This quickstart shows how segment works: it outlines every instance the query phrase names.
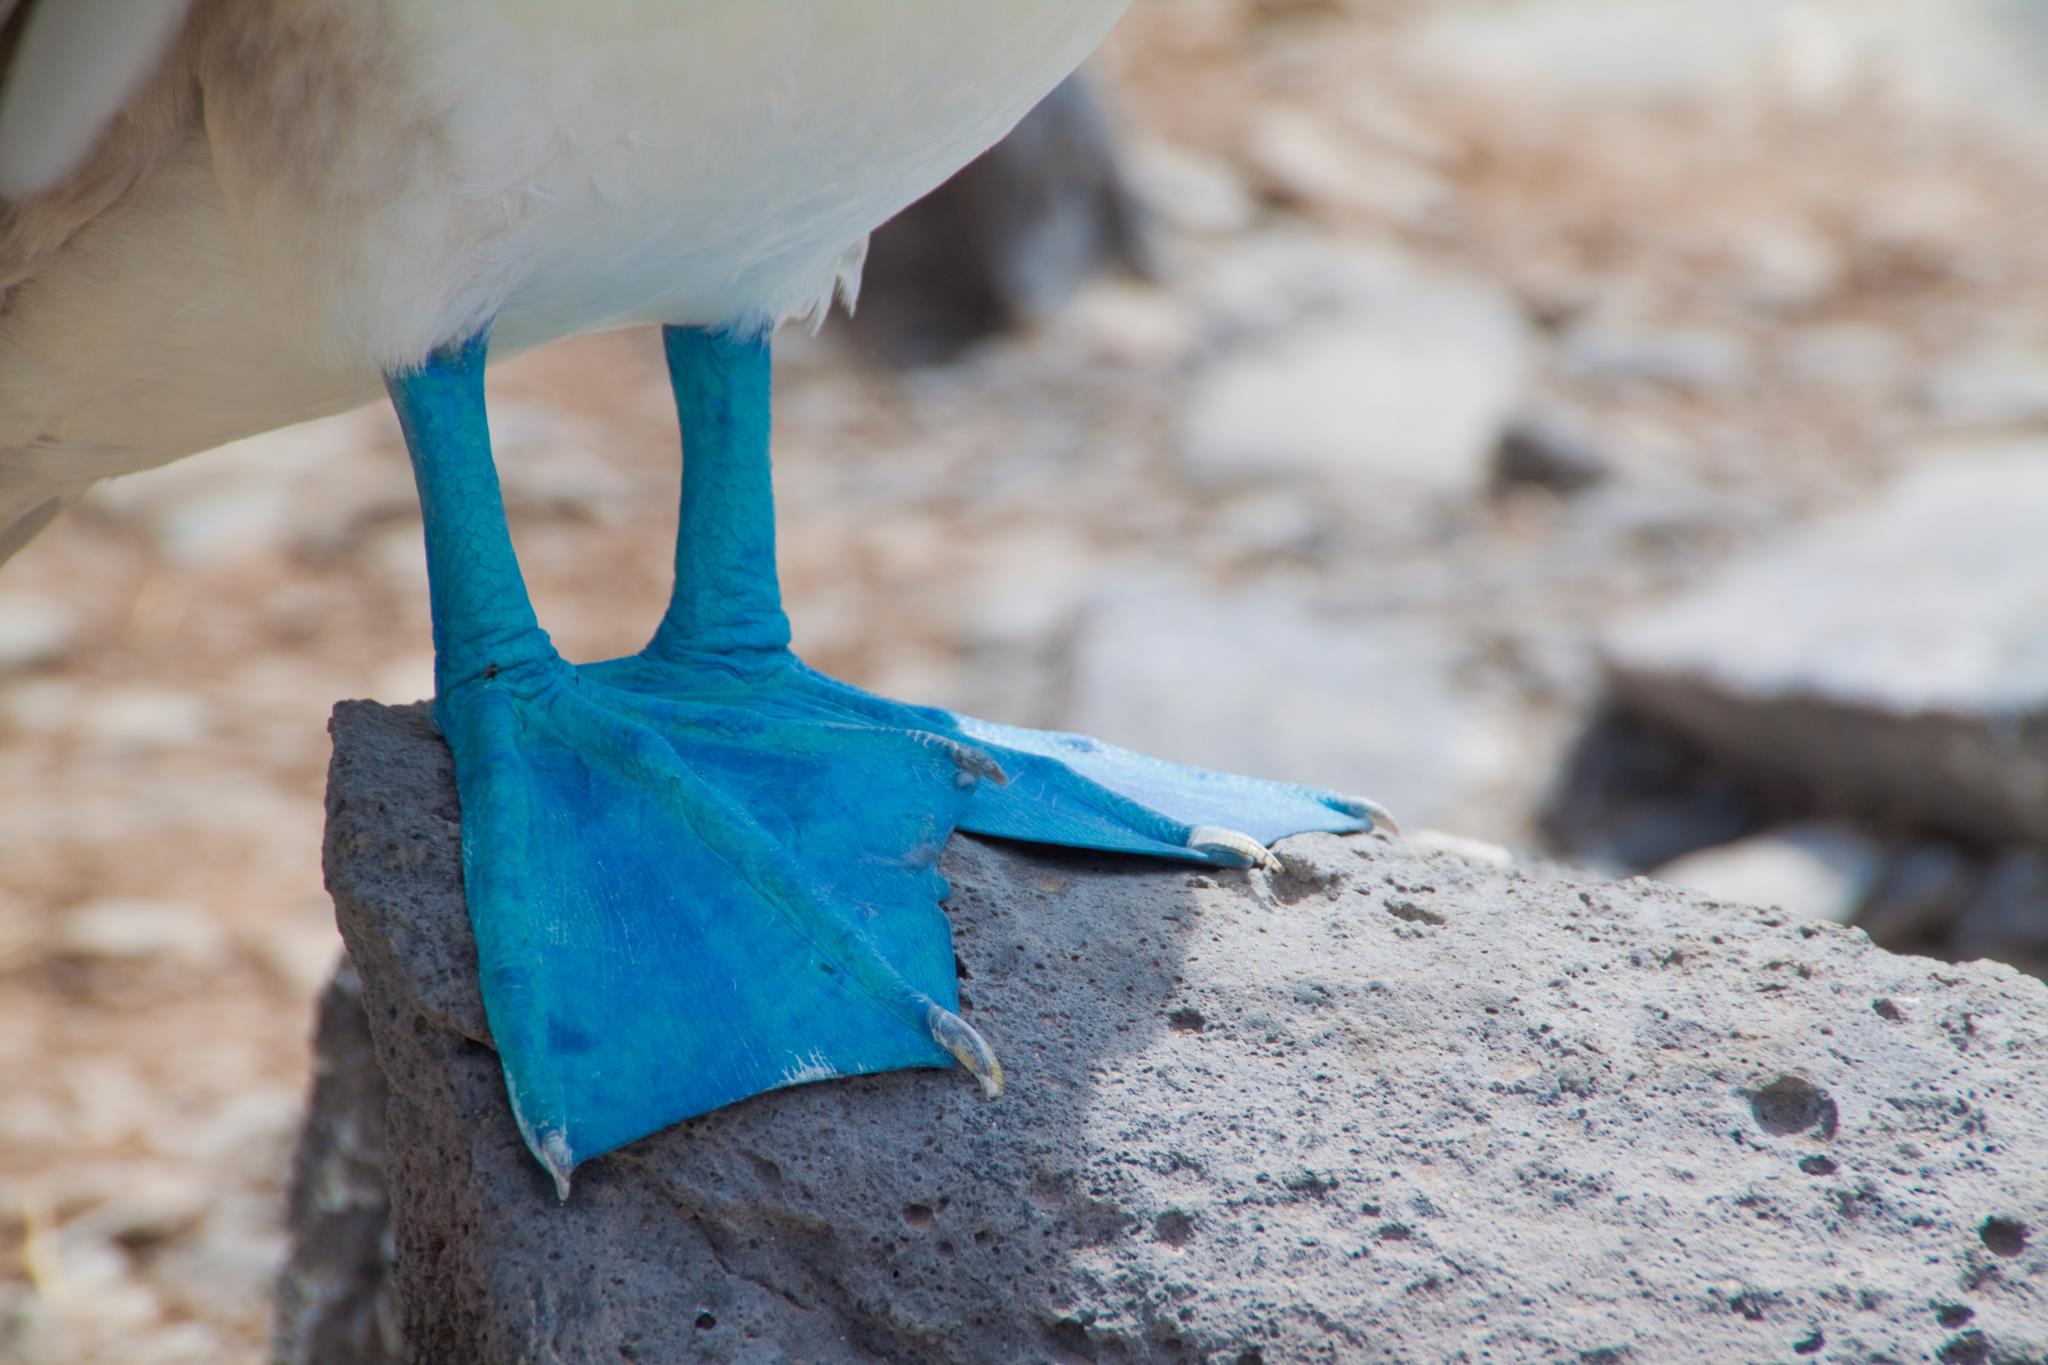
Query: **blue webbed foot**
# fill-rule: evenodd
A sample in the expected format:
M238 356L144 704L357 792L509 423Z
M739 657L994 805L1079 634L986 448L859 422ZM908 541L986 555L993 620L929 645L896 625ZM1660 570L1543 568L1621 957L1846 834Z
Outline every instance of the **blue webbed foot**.
M1024 730L879 698L809 670L792 655L775 579L767 432L768 354L763 341L670 328L666 337L687 454L674 597L652 642L639 656L577 668L562 662L532 617L505 526L483 420L480 338L390 381L420 485L434 607L438 714L454 754L463 820L464 876L488 1015L523 1136L564 1194L575 1164L672 1123L765 1090L837 1076L960 1063L996 1094L1003 1075L988 1045L961 1017L938 857L953 830L1232 866L1273 863L1265 845L1293 832L1366 830L1388 821L1370 801L1172 765L1076 736Z
M564 1185L573 1164L676 1121L779 1086L854 1074L964 1062L994 1091L1002 1076L985 1044L960 1019L949 927L939 904L948 890L935 865L988 763L950 738L910 729L822 720L777 703L774 685L746 687L668 667L574 669L545 658L445 692L436 708L458 764L467 887L492 1027L527 1143Z
M1033 842L1176 858L1228 866L1278 866L1266 846L1286 836L1309 832L1356 832L1394 828L1390 815L1375 802L1310 787L1261 780L1163 761L1078 734L1035 730L882 699L798 665L790 683L818 706L950 736L991 756L1006 779L977 789L958 825L966 832Z

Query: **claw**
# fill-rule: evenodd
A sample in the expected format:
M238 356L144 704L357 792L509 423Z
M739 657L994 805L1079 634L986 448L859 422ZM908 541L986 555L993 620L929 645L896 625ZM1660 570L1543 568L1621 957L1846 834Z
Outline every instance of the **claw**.
M571 1180L574 1164L573 1156L565 1135L559 1132L548 1133L544 1140L539 1155L553 1179L558 1197L558 1202L566 1202L570 1194Z
M1330 798L1327 802L1331 807L1352 816L1369 820L1375 831L1383 831L1392 836L1398 837L1402 834L1399 824L1388 810L1378 802L1359 796L1340 795Z
M1000 1098L1004 1088L1004 1071L989 1045L974 1028L957 1015L935 1004L929 1007L927 1021L932 1037L979 1081L987 1099Z
M986 779L999 786L1008 785L1009 776L993 757L981 749L947 740L953 761L960 771L956 780L962 788L973 785L978 780Z
M1255 866L1270 872L1283 871L1283 863L1264 844L1247 834L1217 826L1203 825L1190 830L1186 847L1201 853L1230 860L1234 866Z
M550 1175L560 1202L566 1202L571 1192L571 1183L575 1162L573 1151L564 1132L558 1129L536 1129L521 1106L518 1095L515 1091L508 1096L517 1127L530 1152Z

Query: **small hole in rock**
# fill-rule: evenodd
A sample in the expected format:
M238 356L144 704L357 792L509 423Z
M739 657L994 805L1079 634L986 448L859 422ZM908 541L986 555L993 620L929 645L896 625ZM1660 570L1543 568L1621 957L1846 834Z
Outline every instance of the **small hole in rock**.
M1956 1336L1943 1345L1935 1357L1943 1365L1986 1365L1991 1359L1990 1339L1981 1331L1969 1331Z
M1095 1362L1097 1355L1086 1330L1078 1321L1070 1318L1060 1320L1047 1329L1047 1336L1054 1353L1053 1359L1061 1365L1073 1365L1077 1362Z
M934 1213L932 1207L919 1203L913 1203L903 1207L902 1216L906 1224L914 1229L921 1230L931 1227L934 1220Z
M1781 1075L1765 1087L1747 1093L1755 1120L1764 1131L1775 1136L1785 1136L1812 1131L1824 1139L1835 1136L1839 1122L1837 1106L1825 1092L1802 1078L1788 1074Z
M1812 1176L1825 1176L1835 1174L1838 1169L1837 1163L1824 1155L1813 1155L1802 1159L1798 1164L1801 1171Z
M1794 1352L1801 1355L1809 1355L1818 1353L1825 1345L1825 1336L1820 1330L1816 1329L1807 1337L1793 1344Z
M1406 899L1386 902L1385 909L1393 916L1406 922L1440 927L1448 923L1444 915Z
M1185 1246L1193 1239L1194 1219L1185 1212L1174 1210L1161 1214L1154 1222L1154 1235L1157 1240L1168 1245L1179 1247Z
M716 1327L717 1321L712 1313L705 1311L698 1314L695 1319L695 1327L700 1330L709 1330Z
M2024 1224L2016 1220L1998 1217L1987 1218L1980 1228L1980 1237L1984 1245L1998 1256L2016 1257L2026 1249L2030 1232Z
M1269 883L1277 899L1283 904L1295 905L1319 893L1333 900L1340 894L1339 876L1318 870L1297 870L1290 868L1272 877Z
M1890 1022L1898 1023L1904 1021L1904 1014L1896 1004L1888 998L1879 998L1872 1002L1871 1008L1878 1016Z
M1765 1315L1765 1304L1762 1298L1754 1293L1744 1293L1736 1296L1730 1300L1730 1308L1746 1320L1754 1322L1764 1321Z
M1973 1319L1975 1315L1974 1310L1963 1304L1944 1304L1938 1306L1936 1310L1937 1321L1943 1328L1955 1328L1963 1326Z
M1206 1024L1205 1017L1197 1010L1190 1008L1182 1008L1172 1011L1168 1016L1168 1024L1173 1031L1183 1033L1199 1033L1205 1030Z

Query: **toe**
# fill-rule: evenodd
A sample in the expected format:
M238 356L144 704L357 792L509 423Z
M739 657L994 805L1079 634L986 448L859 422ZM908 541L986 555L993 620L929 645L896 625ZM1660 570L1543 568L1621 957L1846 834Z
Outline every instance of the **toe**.
M1352 817L1369 821L1372 829L1397 837L1401 834L1400 826L1391 813L1381 804L1368 798L1349 795L1331 794L1324 802L1332 808Z
M928 1010L928 1023L933 1039L979 1080L987 1099L996 1099L1002 1095L1004 1087L1004 1071L985 1039L959 1016L935 1004Z
M1255 866L1268 871L1282 871L1282 865L1277 856L1262 843L1248 834L1217 826L1204 825L1193 828L1186 839L1190 849L1234 866Z

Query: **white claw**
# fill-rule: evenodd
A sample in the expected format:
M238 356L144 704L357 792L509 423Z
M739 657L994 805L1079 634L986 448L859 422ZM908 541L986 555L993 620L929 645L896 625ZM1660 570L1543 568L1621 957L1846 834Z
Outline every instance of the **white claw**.
M1188 835L1187 846L1194 851L1237 860L1238 866L1255 866L1271 872L1283 871L1283 865L1278 857L1262 843L1246 834L1220 826L1196 826Z
M508 1097L518 1129L529 1150L552 1178L559 1201L565 1202L569 1196L575 1159L565 1134L559 1128L537 1131L521 1108L517 1093L508 1090Z
M929 1008L927 1017L928 1027L935 1041L949 1053L978 1080L986 1097L994 1100L1002 1095L1004 1087L1004 1071L988 1044L976 1030L957 1015L933 1003Z
M559 1202L565 1202L569 1198L574 1162L573 1155L564 1134L559 1131L548 1133L542 1142L540 1155L554 1182Z
M1392 836L1398 837L1402 834L1399 824L1388 810L1381 804L1368 798L1353 796L1340 796L1330 804L1344 813L1370 820L1375 831L1383 831Z

